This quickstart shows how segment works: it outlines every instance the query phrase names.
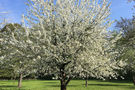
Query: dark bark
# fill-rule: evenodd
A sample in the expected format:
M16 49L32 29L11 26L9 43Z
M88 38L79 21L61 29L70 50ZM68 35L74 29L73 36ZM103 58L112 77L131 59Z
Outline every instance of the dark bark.
M66 90L66 86L67 86L63 80L61 80L61 90Z
M66 77L63 78L60 80L61 84L61 90L66 90L66 88L71 79L71 78L66 79L68 80L64 79Z
M19 74L18 84L18 88L21 88L22 86L22 74Z
M88 85L88 78L86 74L85 85L86 88Z
M61 86L61 90L66 90L66 88L71 79L72 78L67 78L66 74L64 70L66 65L71 62L66 62L68 63L65 63L60 66L60 78Z
M88 85L88 80L86 78L85 83L85 87L89 86Z
M132 79L133 79L133 83L135 86L135 76L133 74Z

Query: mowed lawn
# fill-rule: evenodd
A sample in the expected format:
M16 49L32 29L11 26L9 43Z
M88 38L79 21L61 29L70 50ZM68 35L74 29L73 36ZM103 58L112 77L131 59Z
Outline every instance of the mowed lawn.
M135 90L135 86L132 86L134 85L130 82L124 81L109 81L111 82L96 80L89 80L88 83L88 87L86 88L84 84L85 84L85 81L83 80L71 80L71 81L68 86L67 89L68 90ZM23 85L21 89L18 89L17 86L17 81L9 80L5 81L7 80L1 80L0 83L0 90L60 90L60 86L59 86L60 84L58 80L23 80L22 86Z

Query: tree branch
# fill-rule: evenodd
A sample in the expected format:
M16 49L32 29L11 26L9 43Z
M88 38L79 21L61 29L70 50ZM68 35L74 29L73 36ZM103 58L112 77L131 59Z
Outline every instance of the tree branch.
M69 77L65 84L66 85L70 82L71 78L72 77Z

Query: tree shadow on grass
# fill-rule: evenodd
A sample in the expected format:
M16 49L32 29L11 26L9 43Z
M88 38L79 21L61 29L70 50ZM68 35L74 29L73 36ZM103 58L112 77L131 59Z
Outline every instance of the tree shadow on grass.
M7 84L5 83L0 83L0 85L3 84Z
M125 85L113 84L88 84L88 86L105 86L103 87L107 86L112 87L110 86L114 87L127 88L133 90L135 90L135 86L131 85ZM83 85L85 85L84 83Z
M131 86L127 88L134 89L135 89L135 86Z
M120 80L122 81L112 80L107 82L118 83L132 83L132 82L128 80L126 81L124 81Z
M18 86L8 85L0 85L0 90L32 90L30 89L26 89L16 87ZM23 87L24 87L24 86L23 85Z
M113 84L89 84L87 85L94 86L132 86L130 85L125 85ZM85 85L84 83L83 85Z
M17 86L9 85L0 85L0 90L17 90L14 88L17 88Z
M105 82L118 83L133 83L129 80L108 80L102 81L104 80L99 80L96 82Z
M18 86L10 85L0 85L0 88L6 88L4 87L13 88Z
M31 90L29 89L18 88L17 86L11 85L0 85L0 90ZM23 85L23 87L24 87L24 86Z
M60 85L46 85L44 86L55 87L60 87ZM79 85L69 85L66 87L77 87Z
M45 83L54 84L59 82L43 82Z

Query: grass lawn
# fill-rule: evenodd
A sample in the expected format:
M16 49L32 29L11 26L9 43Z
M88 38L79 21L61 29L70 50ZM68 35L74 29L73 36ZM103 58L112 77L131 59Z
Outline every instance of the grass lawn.
M93 80L89 80L88 83L88 87L86 88L84 84L85 84L85 81L81 80L71 80L71 81L68 86L67 89L68 90L135 90L135 86L132 86L134 85L130 82L122 81L115 81L109 82L105 81ZM59 84L60 84L58 80L23 80L22 87L20 90L56 90L60 90ZM0 83L0 90L19 90L17 87L17 81L9 80L5 81L7 80L1 80Z

